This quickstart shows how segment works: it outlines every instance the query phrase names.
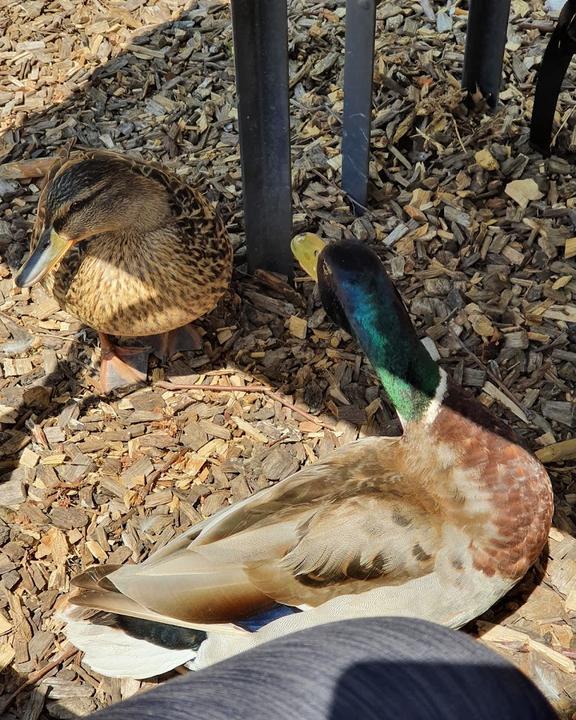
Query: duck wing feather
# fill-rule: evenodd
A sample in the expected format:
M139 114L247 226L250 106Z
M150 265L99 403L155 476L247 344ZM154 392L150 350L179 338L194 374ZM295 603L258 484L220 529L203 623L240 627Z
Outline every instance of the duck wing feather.
M360 593L381 585L399 584L432 572L440 541L442 520L437 507L420 482L410 477L405 450L401 438L366 438L333 453L329 458L301 471L282 482L226 510L184 534L139 565L129 565L107 572L101 569L87 579L85 573L74 581L81 590L74 603L114 611L114 596L118 596L118 613L126 612L125 596L138 606L178 623L228 623L252 616L279 603L297 606L316 606L338 595ZM97 591L106 594L106 608L96 601Z

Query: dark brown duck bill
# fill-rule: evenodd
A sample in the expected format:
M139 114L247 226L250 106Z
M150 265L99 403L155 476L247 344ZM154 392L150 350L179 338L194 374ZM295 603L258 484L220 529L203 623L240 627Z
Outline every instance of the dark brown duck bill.
M43 279L48 272L60 261L72 245L72 241L60 235L51 227L43 231L36 246L17 274L14 280L17 286L22 288L29 287Z

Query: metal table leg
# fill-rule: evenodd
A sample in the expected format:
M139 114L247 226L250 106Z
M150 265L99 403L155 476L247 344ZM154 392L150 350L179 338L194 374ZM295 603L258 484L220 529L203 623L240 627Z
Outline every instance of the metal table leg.
M376 0L346 0L346 26L344 84L344 106L342 136L342 180L343 188L352 201L355 211L361 214L366 204L367 199L372 100L372 85L374 54Z
M576 0L568 0L561 12L557 25L553 32L544 54L542 62L538 71L537 80L530 131L530 140L533 146L545 156L550 156L553 124L558 97L562 87L562 83L576 50Z
M507 28L510 11L511 0L470 0L470 4L463 73L463 86L469 93L474 93L479 89L491 107L495 106L497 102L501 83L504 52L507 36Z
M290 143L288 77L287 0L231 0L233 26L238 104L241 160L242 166L244 215L249 271L259 268L291 275L293 262L290 250L292 227Z

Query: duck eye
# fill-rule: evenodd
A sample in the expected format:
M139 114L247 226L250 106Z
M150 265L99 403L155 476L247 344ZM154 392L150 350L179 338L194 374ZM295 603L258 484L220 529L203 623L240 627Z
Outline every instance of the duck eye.
M71 203L69 207L69 212L75 212L79 210L82 206L84 203L81 201L76 201L72 203Z

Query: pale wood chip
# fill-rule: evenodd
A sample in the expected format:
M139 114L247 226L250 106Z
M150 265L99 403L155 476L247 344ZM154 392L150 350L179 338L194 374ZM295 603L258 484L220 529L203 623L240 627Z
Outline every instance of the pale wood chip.
M576 672L576 668L573 661L564 655L533 639L529 636L510 627L506 627L479 620L477 624L481 632L481 637L483 641L494 643L520 643L525 644L532 650L544 656L548 660L560 668L563 672L570 673Z
M482 389L487 394L497 400L521 420L528 425L529 421L525 413L520 406L519 406L500 390L490 381L486 381Z

